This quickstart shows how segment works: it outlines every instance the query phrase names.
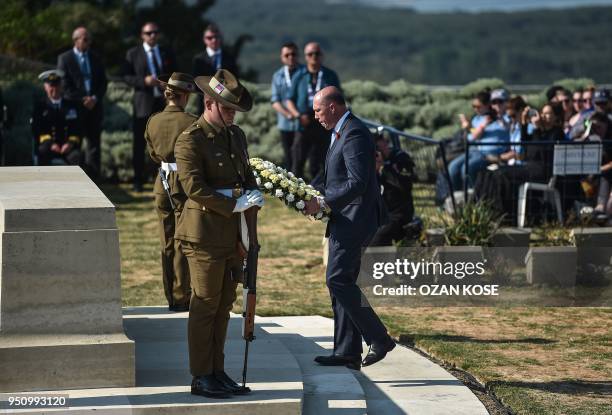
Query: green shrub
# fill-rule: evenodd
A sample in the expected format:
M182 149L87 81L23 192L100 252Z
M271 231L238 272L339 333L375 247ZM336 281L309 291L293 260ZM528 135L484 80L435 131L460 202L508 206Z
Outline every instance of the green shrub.
M505 87L505 84L503 80L496 78L483 78L470 83L464 86L460 91L460 95L465 98L470 99L485 88L496 89Z
M460 126L458 122L457 124L453 124L442 127L433 132L432 138L439 140L447 138L450 138L454 136L460 128Z
M372 81L367 81L353 80L343 84L342 88L345 94L347 101L351 103L362 102L386 101L390 98L380 85Z
M453 246L489 246L492 238L500 226L502 219L491 207L489 203L482 201L470 202L458 208L457 212L452 216L445 215L440 218L444 225L445 231L444 235L446 244Z
M351 108L353 112L363 118L389 125L401 130L411 127L414 122L414 118L419 107L415 105L401 107L394 104L377 101L375 102L356 102Z
M465 110L466 104L464 100L457 100L444 103L435 102L421 107L415 118L415 123L428 131L430 136L436 130L442 127L453 124L459 124L458 114L466 111Z

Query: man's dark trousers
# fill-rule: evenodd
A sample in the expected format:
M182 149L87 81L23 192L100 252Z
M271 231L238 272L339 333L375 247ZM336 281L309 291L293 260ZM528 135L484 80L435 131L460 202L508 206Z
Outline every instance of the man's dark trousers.
M362 352L362 335L367 344L384 339L388 336L384 325L365 299L356 283L361 263L362 245L359 241L350 242L344 241L340 242L331 234L329 240L329 253L326 280L331 298L334 317L334 354L345 356L360 356Z

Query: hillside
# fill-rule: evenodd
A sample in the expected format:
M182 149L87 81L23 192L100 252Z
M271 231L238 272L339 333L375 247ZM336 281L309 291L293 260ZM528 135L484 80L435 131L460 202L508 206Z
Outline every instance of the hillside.
M498 77L511 84L549 83L556 79L571 77L588 77L604 84L612 80L609 72L612 43L608 41L612 36L612 7L596 7L575 9L473 14L468 13L420 14L408 10L371 8L363 6L328 5L321 0L302 2L295 0L265 0L257 2L246 0L218 0L206 15L221 25L229 42L242 33L249 33L256 38L245 45L241 59L242 67L252 67L259 71L259 82L268 82L272 72L278 65L278 49L281 42L292 39L302 46L308 40L319 40L327 54L326 63L337 70L342 79L369 79L382 83L401 78L411 82L430 84L463 84L482 77Z

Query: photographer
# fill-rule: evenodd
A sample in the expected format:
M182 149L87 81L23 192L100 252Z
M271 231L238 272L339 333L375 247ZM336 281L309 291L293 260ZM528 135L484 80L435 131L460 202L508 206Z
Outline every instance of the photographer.
M399 149L391 148L383 135L377 135L376 140L376 171L383 199L389 214L390 222L379 228L369 246L388 246L409 236L406 227L413 220L414 210L412 191L412 185L415 179L414 163L409 154Z

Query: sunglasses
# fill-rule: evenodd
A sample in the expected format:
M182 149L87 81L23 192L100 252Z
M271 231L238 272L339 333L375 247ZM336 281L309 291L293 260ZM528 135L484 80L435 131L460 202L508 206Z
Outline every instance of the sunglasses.
M591 102L591 99L580 99L580 102L584 103L588 103Z
M155 34L155 35L159 33L160 32L156 30L154 31L147 31L143 32L144 35L151 36Z
M322 53L318 51L314 51L316 52L310 52L306 53L306 56L311 57L317 57L322 55Z
M209 35L204 37L206 38L204 39L208 40L212 40L220 38L220 36L218 35Z
M290 53L288 53L283 55L283 57L287 58L290 57L294 57L298 55L294 52Z
M571 102L571 100L569 99L561 99L563 100L559 100L559 102L566 104Z

